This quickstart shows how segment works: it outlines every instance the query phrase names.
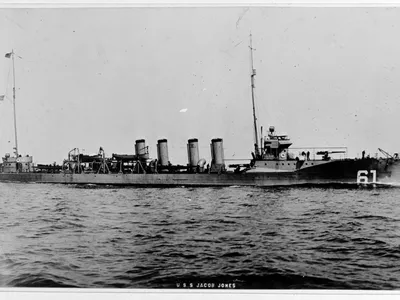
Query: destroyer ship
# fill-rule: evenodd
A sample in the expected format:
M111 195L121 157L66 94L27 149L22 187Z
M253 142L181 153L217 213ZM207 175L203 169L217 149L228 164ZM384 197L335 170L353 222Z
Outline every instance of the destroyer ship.
M334 184L338 183L365 184L377 184L391 180L400 164L398 154L391 155L383 150L378 148L385 157L366 157L364 150L361 158L346 158L346 148L318 148L306 149L296 154L291 151L291 141L287 135L276 133L273 126L269 127L267 135L258 134L258 129L254 99L256 71L253 67L253 51L250 34L251 71L250 78L254 128L254 150L246 163L238 164L227 164L224 155L223 138L216 138L211 140L210 148L212 160L208 162L199 156L199 141L195 138L189 139L187 145L187 165L172 164L169 160L167 139L160 139L157 143L157 159L150 159L149 150L144 139L135 140L134 153L126 154L113 153L109 158L105 154L104 148L100 147L97 155L84 155L78 148L72 149L61 164L33 164L33 157L20 155L18 149L15 104L15 81L14 52L7 53L5 58L11 58L13 63L14 79L13 97L15 141L14 155L5 154L0 165L0 182L23 182L69 184L86 184L132 186L280 186L310 184ZM338 154L342 157L335 158Z

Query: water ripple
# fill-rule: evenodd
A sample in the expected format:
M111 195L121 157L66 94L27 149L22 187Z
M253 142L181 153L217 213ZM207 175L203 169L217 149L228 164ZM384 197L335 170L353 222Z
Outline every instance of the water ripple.
M234 284L235 288L302 289L400 289L400 268L394 263L400 259L400 208L397 204L398 189L366 189L325 186L319 187L273 188L267 189L244 187L214 188L168 188L164 189L99 187L94 185L65 186L61 185L0 183L1 225L3 229L0 239L0 285L20 287L54 287L175 288L180 284L223 284L222 289Z

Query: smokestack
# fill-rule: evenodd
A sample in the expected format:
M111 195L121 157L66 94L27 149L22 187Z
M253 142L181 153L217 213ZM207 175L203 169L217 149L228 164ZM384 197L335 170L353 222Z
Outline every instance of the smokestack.
M162 166L167 166L169 161L168 154L168 150L167 139L160 139L159 141L158 139L157 150L158 164Z
M211 147L211 155L212 159L210 172L214 173L218 172L219 173L223 171L225 171L224 157L223 140L222 138L216 138L211 140L210 149Z
M190 169L195 170L197 166L197 164L199 160L198 140L197 138L193 138L188 140L187 148L188 152L188 165L192 168Z
M140 159L148 159L149 157L148 149L145 145L145 140L143 139L138 139L140 140L136 140L135 147L135 152L136 156Z

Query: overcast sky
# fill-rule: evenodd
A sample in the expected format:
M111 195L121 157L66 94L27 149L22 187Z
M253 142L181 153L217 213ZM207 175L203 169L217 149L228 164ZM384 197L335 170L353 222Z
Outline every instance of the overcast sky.
M271 125L290 136L294 147L348 146L349 156L360 155L363 149L372 154L380 147L390 152L400 151L399 127L400 97L400 8L321 8L238 7L233 8L206 8L0 9L0 16L0 85L0 94L6 93L8 99L0 103L0 154L11 152L13 144L11 60L3 56L12 49L23 59L16 58L18 136L20 153L33 155L37 163L61 162L73 147L84 149L86 153L95 153L101 145L107 153L133 153L135 139L144 138L150 147L151 156L155 157L157 139L168 138L171 163L186 164L186 143L189 138L199 138L200 156L210 160L209 142L214 137L224 138L225 158L248 158L254 148L250 80L249 32L253 33L254 66L257 70L256 95L258 122L266 128Z

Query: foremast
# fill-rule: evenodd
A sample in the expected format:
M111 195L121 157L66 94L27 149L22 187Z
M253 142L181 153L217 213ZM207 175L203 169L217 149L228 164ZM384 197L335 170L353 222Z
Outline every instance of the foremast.
M259 151L258 138L257 121L255 105L255 91L254 93L255 85L255 80L256 70L254 69L253 62L253 54L252 39L252 35L250 32L250 47L249 45L250 50L251 70L251 89L252 103L253 111L254 131L254 137L255 145L254 143L256 157L259 157L260 153Z

